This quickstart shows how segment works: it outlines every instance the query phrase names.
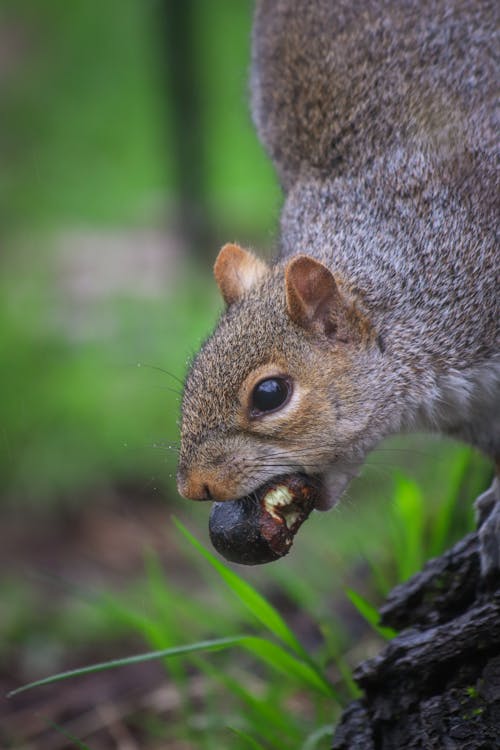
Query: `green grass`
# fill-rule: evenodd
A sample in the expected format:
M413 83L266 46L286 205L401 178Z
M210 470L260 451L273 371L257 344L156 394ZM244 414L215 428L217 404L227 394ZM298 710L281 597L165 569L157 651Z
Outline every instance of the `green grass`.
M370 654L383 646L384 639L395 633L379 626L376 606L382 599L377 593L378 567L382 567L390 587L424 564L431 551L441 553L459 531L450 518L461 516L461 496L484 477L484 465L468 449L457 447L450 467L449 490L454 490L454 501L445 493L436 508L422 501L420 488L401 473L396 479L383 533L376 538L377 562L369 565L360 582L368 597L352 588L342 593L340 584L353 564L353 552L347 553L342 569L332 570L328 590L339 606L344 596L371 628L358 630L356 638L342 633L342 624L332 611L321 642L313 650L306 648L271 598L273 587L268 586L275 570L281 570L277 580L295 597L294 608L318 623L322 617L318 608L311 609L304 589L293 584L297 576L294 558L264 567L269 595L263 595L250 579L252 571L225 564L180 523L176 524L187 545L181 554L194 557L196 568L208 580L210 585L196 584L192 593L171 580L154 554L147 555L144 580L134 593L97 596L94 607L109 621L119 625L119 632L136 631L155 650L95 664L37 680L16 692L112 668L124 668L140 661L163 660L169 677L183 698L178 715L170 719L163 737L183 739L199 749L222 746L236 750L253 747L275 750L285 746L309 750L329 747L333 722L343 706L358 693L350 671L355 662L349 663L342 654L355 648L359 660L364 642ZM202 707L194 705L189 685L195 673L204 677ZM302 584L312 590L321 579L325 568L317 569L313 579L302 569ZM439 519L440 529L447 529L441 549L435 549L435 521L448 513L447 523ZM369 527L359 512L354 522ZM367 557L373 554L372 544L366 544ZM202 735L210 724L210 741ZM458 475L463 477L459 487L455 481ZM302 548L302 540L297 541L297 551Z
M155 650L147 653L96 664L38 680L15 691L11 695L66 679L154 659L167 659L166 666L170 676L189 703L189 675L186 669L172 661L173 657L190 656L239 648L247 653L248 659L232 658L216 665L210 661L197 659L190 664L209 677L205 699L208 704L224 702L225 708L217 708L221 719L212 730L225 747L240 748L251 742L278 750L285 740L289 746L300 747L304 738L309 747L326 747L326 736L317 734L317 718L324 724L326 717L330 716L339 699L323 665L309 655L274 606L255 589L206 549L180 524L181 533L227 585L230 593L249 613L243 620L247 632L179 645L179 640L196 627L230 631L241 617L240 613L228 619L220 609L207 608L172 588L154 559L150 557L148 569L152 608L148 614L131 609L115 598L106 598L99 606L106 608L118 620L138 629ZM182 720L173 729L176 737L185 737L201 748L199 731L190 726L189 713L183 712ZM314 716L289 715L288 702L300 694L314 712ZM258 681L262 686L264 694L255 693L255 680L251 674L264 670ZM188 612L188 623L180 616L177 608ZM248 672L238 666L238 662L247 663ZM226 696L213 687L221 684ZM175 637L177 645L164 646Z

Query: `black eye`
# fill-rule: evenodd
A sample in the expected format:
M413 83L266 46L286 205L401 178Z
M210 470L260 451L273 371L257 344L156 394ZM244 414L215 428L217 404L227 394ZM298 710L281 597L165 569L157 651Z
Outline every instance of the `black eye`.
M291 387L289 381L284 378L271 378L262 381L255 386L252 395L252 411L262 413L274 411L278 409L286 403L291 392Z

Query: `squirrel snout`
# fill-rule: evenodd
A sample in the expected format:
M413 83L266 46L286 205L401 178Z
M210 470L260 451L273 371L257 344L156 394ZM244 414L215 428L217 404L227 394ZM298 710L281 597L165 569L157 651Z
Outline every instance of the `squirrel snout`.
M209 485L204 481L202 477L195 472L186 472L179 470L177 477L177 487L179 492L184 498L199 501L213 500Z
M205 466L201 467L197 466L190 466L186 468L182 465L177 472L177 487L180 494L187 499L198 501L222 501L235 499L238 495L238 487L227 474L215 468Z

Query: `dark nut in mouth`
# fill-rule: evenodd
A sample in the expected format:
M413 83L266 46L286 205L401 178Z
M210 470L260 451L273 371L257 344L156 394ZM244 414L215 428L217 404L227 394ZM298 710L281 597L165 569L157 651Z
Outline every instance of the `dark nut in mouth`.
M308 477L298 474L283 477L265 485L250 496L237 500L214 503L210 514L209 525L210 538L215 549L229 561L248 565L263 564L279 559L289 552L295 535L314 507L319 492Z

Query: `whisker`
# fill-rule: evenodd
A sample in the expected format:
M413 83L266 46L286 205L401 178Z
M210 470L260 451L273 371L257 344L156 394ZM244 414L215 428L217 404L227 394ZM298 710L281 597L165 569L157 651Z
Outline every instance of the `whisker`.
M255 455L253 459L258 460L275 459L279 460L281 457L289 459L292 456L302 456L320 451L328 450L330 448L335 449L339 447L335 444L324 443L306 447L290 447L282 450L276 451L272 449ZM418 455L424 458L429 456L428 452L408 448L376 448L368 452L368 457L377 454L385 455L390 453L405 454L412 456Z
M272 450L265 453L259 453L255 455L255 458L280 458L282 455L284 458L288 458L292 455L302 455L310 453L317 453L320 448L315 447L313 448L291 448L288 450L278 451Z
M184 388L184 383L182 379L177 376L169 371L161 367L154 365L138 362L136 367L147 367L145 368L156 370L162 373L167 375L172 378L176 381Z

